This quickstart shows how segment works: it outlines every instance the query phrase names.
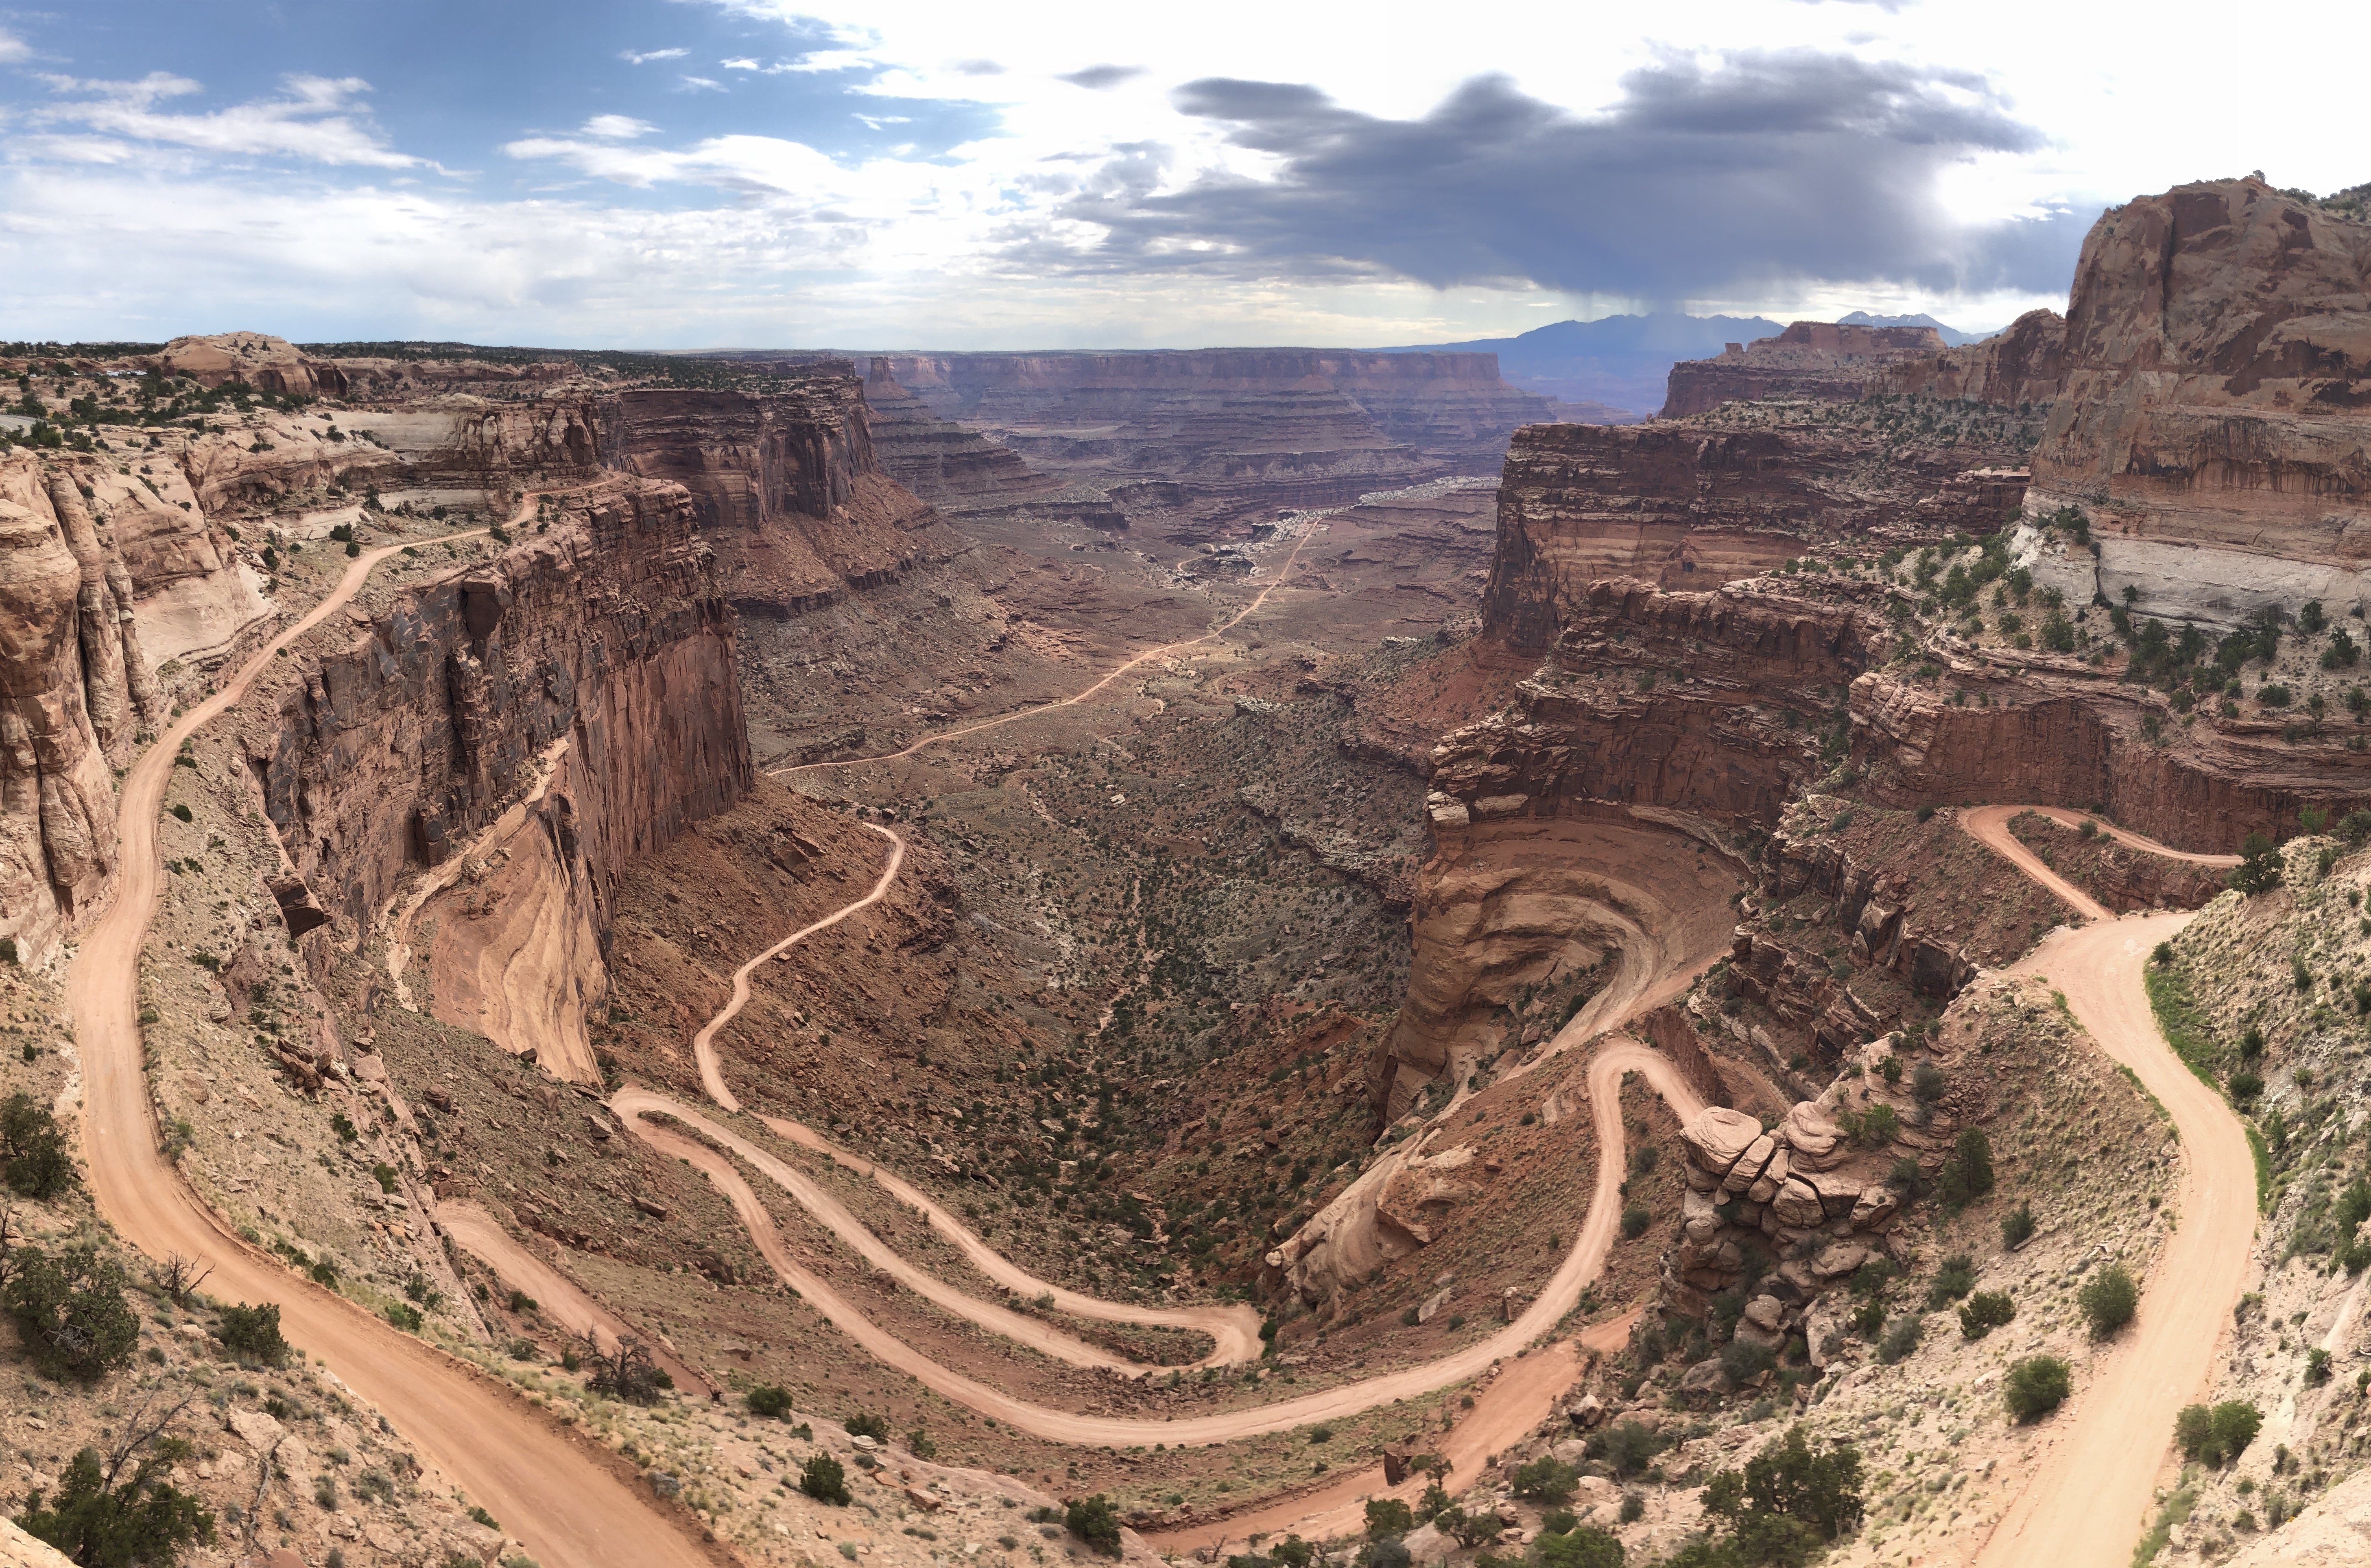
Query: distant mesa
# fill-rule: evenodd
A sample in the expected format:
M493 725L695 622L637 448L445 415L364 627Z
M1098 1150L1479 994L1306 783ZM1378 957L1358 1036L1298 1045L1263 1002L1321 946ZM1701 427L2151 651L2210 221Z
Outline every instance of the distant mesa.
M1949 345L1931 326L1881 326L1797 321L1776 335L1744 344L1728 342L1719 355L1673 364L1670 370L1667 395L1659 417L1671 420L1708 412L1729 401L1781 394L1822 401L1849 401L1860 398L1875 368L1893 362L1939 354Z

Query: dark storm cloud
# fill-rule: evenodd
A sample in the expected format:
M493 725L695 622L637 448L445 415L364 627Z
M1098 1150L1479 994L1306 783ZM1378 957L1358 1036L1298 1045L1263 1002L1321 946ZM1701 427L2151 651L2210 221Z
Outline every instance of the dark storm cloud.
M1092 90L1104 90L1146 74L1147 68L1142 66L1124 66L1105 64L1088 67L1076 72L1058 75L1056 79Z
M1665 300L1741 295L1802 280L1914 283L1935 289L2064 288L2083 226L2074 215L1968 231L1941 210L1935 185L1944 168L1980 152L2030 152L2041 139L1978 76L1798 50L1733 56L1713 66L1676 57L1630 74L1613 108L1584 118L1523 95L1502 76L1475 77L1419 120L1390 120L1346 109L1309 86L1218 78L1187 83L1175 98L1185 113L1226 124L1232 143L1278 157L1279 174L1267 181L1213 177L1164 195L1143 194L1131 183L1081 190L1064 215L1105 225L1108 238L1088 264L1119 270L1182 270L1307 277L1393 273L1436 285L1519 279L1558 289Z

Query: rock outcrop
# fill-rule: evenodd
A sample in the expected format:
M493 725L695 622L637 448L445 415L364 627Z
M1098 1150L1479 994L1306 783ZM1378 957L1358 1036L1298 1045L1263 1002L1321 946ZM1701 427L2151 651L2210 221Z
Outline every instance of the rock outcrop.
M2186 185L2109 210L2083 245L2065 328L2064 389L2033 457L2035 516L2071 505L2091 514L2098 589L2118 603L2131 587L2141 612L2227 627L2267 607L2291 611L2310 598L2336 609L2371 599L2371 226L2282 193L2255 178Z
M1756 1118L1736 1110L1708 1106L1681 1130L1685 1182L1681 1238L1665 1261L1662 1299L1670 1309L1698 1319L1709 1313L1711 1298L1745 1282L1751 1256L1785 1258L1774 1271L1763 1272L1736 1328L1737 1337L1774 1349L1798 1332L1819 1295L1856 1272L1900 1216L1901 1194L1886 1179L1894 1156L1888 1148L1857 1149L1840 1125L1879 1102L1892 1108L1903 1126L1918 1123L1912 1147L1929 1169L1939 1165L1952 1129L1949 1117L1919 1108L1873 1071L1896 1043L1890 1040L1865 1048L1863 1074L1840 1076L1817 1100L1799 1101L1766 1132ZM1810 1342L1814 1361L1824 1365L1826 1346Z
M673 480L691 494L702 537L718 556L721 578L736 607L761 613L793 614L894 576L910 565L918 552L917 532L936 521L932 510L882 470L874 457L862 388L848 362L833 361L781 377L779 389L763 393L667 388L620 391L600 399L595 412L602 463L649 478Z
M1498 546L1485 602L1486 628L1519 649L1544 649L1554 645L1559 621L1592 582L1613 577L1645 578L1665 588L1699 587L1761 575L1822 549L1925 543L1960 532L1989 534L2018 515L2025 486L2009 428L1972 416L1965 435L1894 438L1875 429L1844 428L1811 418L1741 428L1698 421L1659 421L1642 426L1537 425L1518 432L1508 451L1500 489Z
M117 857L110 754L128 755L141 714L129 670L146 676L133 631L115 596L123 567L98 535L75 486L63 471L44 473L31 456L0 456L0 929L24 962L44 959L77 923L96 912L110 891Z
M1570 802L1587 800L1683 812L1738 824L1774 822L1781 807L1831 757L1841 756L1843 693L1891 646L1875 585L1831 579L1764 578L1729 584L1709 592L1667 593L1635 578L1590 582L1573 604L1552 656L1524 683L1511 709L1445 738L1434 753L1435 822L1556 814Z
M1878 386L1891 392L2008 405L2043 404L2055 400L2063 387L2066 320L2053 310L2038 309L2024 314L2004 331L1980 342L1893 363L1878 379Z
M168 375L185 377L209 389L237 381L266 393L304 397L343 396L348 389L345 375L334 362L306 356L286 340L268 334L243 331L218 334L185 336L172 340L156 358L156 367Z
M1778 395L1817 401L1849 401L1864 396L1871 382L1895 363L1939 353L1947 346L1935 329L1925 327L1876 327L1797 320L1775 338L1758 339L1749 344L1729 344L1721 356L1674 363L1669 377L1667 398L1658 418L1675 419L1707 412L1726 402Z
M624 864L741 797L753 778L734 655L735 622L690 494L675 484L612 477L566 497L561 520L490 563L408 592L344 652L325 659L282 699L276 726L247 737L270 817L304 883L334 921L314 942L373 925L410 873L442 865L498 819L544 758L558 766L502 842L477 845L482 865L450 901L496 920L501 930L465 932L453 912L444 916L431 965L457 981L436 986L438 1011L518 1049L536 1044L551 1070L574 1078L593 1075L583 1015L600 999L598 944L606 935L611 887ZM491 872L503 899L482 900L474 883Z

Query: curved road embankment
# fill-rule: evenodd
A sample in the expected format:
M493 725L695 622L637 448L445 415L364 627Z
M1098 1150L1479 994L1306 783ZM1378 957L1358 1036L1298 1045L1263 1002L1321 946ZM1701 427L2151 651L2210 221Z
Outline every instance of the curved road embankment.
M630 1087L611 1100L625 1126L660 1150L694 1165L727 1197L770 1267L868 1353L954 1401L1051 1442L1119 1446L1154 1442L1208 1444L1274 1433L1313 1423L1347 1419L1381 1404L1417 1398L1506 1363L1494 1387L1504 1400L1528 1392L1549 1402L1570 1383L1571 1357L1516 1357L1555 1329L1601 1272L1618 1224L1619 1189L1625 1165L1618 1094L1624 1072L1639 1071L1683 1121L1704 1109L1701 1100L1667 1058L1637 1041L1611 1041L1590 1063L1587 1078L1601 1155L1590 1214L1557 1271L1517 1321L1451 1355L1411 1368L1250 1409L1174 1420L1088 1416L1032 1404L954 1371L882 1329L792 1256L760 1202L726 1156L712 1146L646 1119L651 1112L674 1118L725 1146L772 1179L852 1245L863 1241L895 1258L850 1216L834 1224L831 1201L811 1202L812 1185L754 1146L663 1095ZM1099 1304L1108 1315L1164 1310ZM989 1305L973 1302L964 1314L977 1322ZM1047 1327L1024 1318L1022 1322L1043 1333Z
M2089 918L2091 924L2056 929L2007 973L2044 975L2063 993L2073 1015L2104 1053L2131 1071L2169 1114L2187 1156L2173 1202L2178 1222L2149 1272L2134 1327L2098 1355L2069 1408L2052 1421L2028 1484L1993 1527L1975 1560L1981 1568L2039 1568L2126 1562L2146 1523L2170 1452L2174 1416L2182 1406L2203 1400L2250 1265L2257 1216L2253 1157L2242 1126L2219 1091L2204 1083L2172 1051L2157 1027L2142 980L2151 950L2195 917L2191 912L2114 917L2041 863L2007 831L2007 822L2026 807L1991 807L1963 814L1963 829ZM2136 835L2118 833L2123 842L2204 864L2237 864L2237 858L2178 854Z
M556 1563L700 1564L720 1560L642 1499L607 1451L559 1425L492 1379L294 1272L237 1237L160 1155L137 1019L141 952L158 901L161 874L156 829L179 743L240 701L279 647L307 632L349 601L373 567L401 546L365 552L321 602L244 664L217 692L176 721L134 763L121 787L118 825L121 871L115 904L82 938L66 989L86 1082L83 1137L97 1208L127 1244L156 1259L179 1252L211 1264L208 1293L221 1299L279 1303L284 1334L386 1414L402 1436L539 1557Z

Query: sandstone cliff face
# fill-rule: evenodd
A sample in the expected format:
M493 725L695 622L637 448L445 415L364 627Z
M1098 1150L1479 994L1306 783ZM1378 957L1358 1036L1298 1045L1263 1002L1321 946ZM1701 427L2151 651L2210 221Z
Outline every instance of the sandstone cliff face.
M2014 459L2014 436L1972 417L1966 436L1899 441L1872 428L1843 430L1809 419L1739 428L1710 422L1658 422L1642 426L1539 425L1519 431L1509 449L1501 485L1497 553L1485 599L1486 628L1519 649L1544 649L1554 644L1560 621L1600 578L1641 577L1666 588L1704 587L1763 574L1821 549L1928 541L1956 532L1990 533L2015 515L2024 497L2023 470L2004 466Z
M2229 625L2268 604L2363 603L2371 552L2371 227L2284 196L2253 178L2182 186L2105 213L2084 243L2065 330L2064 388L2034 459L2036 512L2072 504L2093 511L2099 587L2114 598L2130 583L2145 612Z
M1720 357L1675 363L1670 374L1667 399L1658 417L1670 420L1707 412L1726 402L1777 395L1845 402L1863 396L1870 382L1895 362L1940 353L1946 348L1937 331L1925 327L1874 327L1798 320L1778 335L1744 345L1731 344Z
M867 424L881 468L919 498L954 513L1008 508L1061 488L1058 481L1033 470L1020 454L937 413L896 379L891 356L874 356L870 363L863 388Z
M1613 951L1640 976L1661 966L1654 956L1708 955L1724 946L1734 917L1726 900L1742 877L1725 830L1775 821L1786 802L1843 750L1839 723L1844 690L1877 656L1883 625L1849 586L1738 583L1707 593L1664 593L1641 581L1590 584L1553 656L1519 687L1509 710L1447 736L1431 754L1433 854L1420 872L1413 902L1409 994L1373 1069L1377 1112L1397 1117L1426 1086L1495 1045L1487 1014L1517 988ZM1690 837L1713 853L1690 854Z
M1884 369L1878 384L1893 392L2011 405L2049 402L2059 395L2064 380L2063 358L2067 323L2055 311L2041 309L2027 312L2004 331L1980 342L1898 362Z
M792 614L893 576L909 565L919 547L914 535L935 520L933 512L878 467L860 385L844 361L782 378L781 390L768 394L664 389L622 391L601 399L596 411L603 463L641 476L678 482L691 494L701 533L718 556L721 578L736 606L767 613Z
M45 473L29 455L0 456L0 935L13 938L24 961L43 960L75 923L95 912L108 893L117 856L110 749L127 754L142 715L126 670L127 634L133 632L113 595L122 569L99 540L70 479L61 472ZM133 668L146 680L135 638L128 646Z
M1590 582L1574 607L1552 657L1519 689L1513 710L1445 738L1433 757L1437 822L1555 813L1565 801L1592 800L1683 812L1739 824L1774 822L1783 803L1822 766L1822 745L1839 755L1834 728L1847 686L1882 655L1887 644L1874 586L1816 578L1795 587L1783 578L1734 583L1707 593L1665 593L1642 581Z
M1865 677L1851 691L1855 760L1871 797L1897 806L1995 801L2100 808L2120 824L2182 850L2233 854L2248 831L2294 832L2300 807L2318 804L2342 814L2371 796L2371 771L2333 735L2319 745L2296 745L2280 723L2199 721L2185 726L2159 695L2084 670L2068 658L2060 668L2038 661L2023 673L1972 662L1947 672L1950 687L1969 693L1963 705L1942 686L1896 668ZM2149 739L2143 720L2155 715L2159 738Z
M499 931L444 934L437 1009L519 1048L537 1043L564 1075L590 1074L583 1016L600 994L598 955L586 947L606 936L610 888L625 863L742 797L752 778L735 661L734 619L688 494L675 485L610 478L567 497L563 521L503 552L492 566L410 592L345 653L325 660L283 700L275 729L248 737L270 816L304 881L346 932L373 924L409 872L440 865L495 820L548 757L558 768L500 844L480 846L515 897L479 905L502 913Z

